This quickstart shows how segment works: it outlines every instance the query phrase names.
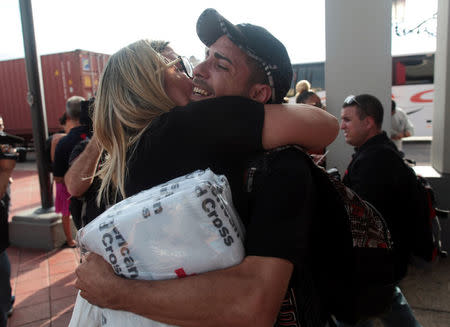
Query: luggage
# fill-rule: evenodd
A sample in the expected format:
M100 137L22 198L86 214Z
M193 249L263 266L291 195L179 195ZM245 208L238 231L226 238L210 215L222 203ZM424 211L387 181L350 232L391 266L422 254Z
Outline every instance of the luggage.
M208 169L204 171L200 170L139 193L120 202L108 209L78 232L78 243L83 251L91 251L101 255L113 268L117 275L132 279L160 280L165 279L180 278L213 270L226 268L240 263L245 255L243 243L245 230L232 204L231 191L225 176L218 176ZM91 305L78 296L70 326L142 326L160 327L168 325L150 320L130 313L106 309L90 308ZM87 325L83 323L87 321L92 321Z

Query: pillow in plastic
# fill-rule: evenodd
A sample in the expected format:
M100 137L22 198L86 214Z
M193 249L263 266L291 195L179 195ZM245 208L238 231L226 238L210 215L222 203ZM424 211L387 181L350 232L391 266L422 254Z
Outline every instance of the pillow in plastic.
M180 278L213 270L226 268L240 263L245 256L243 243L245 230L232 204L231 190L225 176L215 174L208 169L194 172L141 192L118 203L107 210L79 231L77 236L81 251L91 251L103 256L106 261L110 263L116 274L131 279L158 280ZM168 325L150 320L128 312L103 309L93 306L78 295L69 327L70 326L96 327L101 326L133 326L160 327Z

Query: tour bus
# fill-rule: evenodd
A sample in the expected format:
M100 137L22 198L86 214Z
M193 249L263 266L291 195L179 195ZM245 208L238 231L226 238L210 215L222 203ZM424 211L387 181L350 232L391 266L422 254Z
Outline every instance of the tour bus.
M393 57L392 70L392 97L396 102L398 107L402 108L408 115L414 126L414 136L429 139L432 135L433 95L434 97L434 53L428 53L426 54L419 54L399 56ZM311 83L312 87L325 102L325 85L324 62L315 62L317 63L294 64L293 69L294 73L292 87L289 95L293 96L295 91L295 85L300 80L307 80ZM294 97L289 100L295 102Z

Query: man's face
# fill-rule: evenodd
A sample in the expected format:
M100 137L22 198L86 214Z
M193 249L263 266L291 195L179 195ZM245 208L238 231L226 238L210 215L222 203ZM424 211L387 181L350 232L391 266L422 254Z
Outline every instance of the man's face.
M0 132L3 132L4 130L4 123L2 118L0 118Z
M357 110L357 105L352 106L344 107L341 111L341 123L340 127L344 132L344 136L347 143L353 146L358 147L364 144L369 138L369 131L367 121L367 117L360 121Z
M249 87L248 83L250 75L250 71L247 62L247 55L241 50L231 41L226 36L222 36L208 49L205 60L194 68L194 91L191 100L196 101L216 97L230 95L237 95L249 97Z

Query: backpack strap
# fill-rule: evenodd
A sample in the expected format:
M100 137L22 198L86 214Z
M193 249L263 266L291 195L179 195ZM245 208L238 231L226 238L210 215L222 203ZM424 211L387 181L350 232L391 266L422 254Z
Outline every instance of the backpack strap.
M295 149L307 156L310 161L312 161L309 155L305 153L304 149L297 145L286 145L267 151L250 161L249 165L246 171L246 174L244 182L245 191L248 193L252 193L258 186L257 182L260 178L259 177L267 176L271 171L271 161L279 155L283 151L289 149Z

